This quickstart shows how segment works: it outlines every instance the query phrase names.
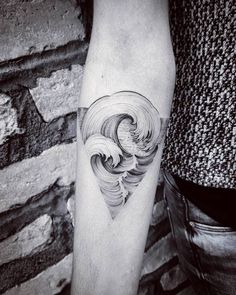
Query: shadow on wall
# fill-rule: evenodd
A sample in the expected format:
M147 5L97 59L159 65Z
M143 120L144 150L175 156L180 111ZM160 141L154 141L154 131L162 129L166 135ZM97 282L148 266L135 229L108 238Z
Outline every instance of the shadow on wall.
M93 0L76 0L79 7L80 5L81 9L82 19L85 29L87 38L89 39L91 35L92 26L93 16Z

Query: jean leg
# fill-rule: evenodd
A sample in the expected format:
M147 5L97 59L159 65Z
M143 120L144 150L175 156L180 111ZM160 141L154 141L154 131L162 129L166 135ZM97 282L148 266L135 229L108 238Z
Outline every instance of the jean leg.
M173 185L174 179L169 174L165 173L165 182L164 195L166 203L167 210L170 222L172 231L176 244L178 252L179 261L182 269L190 279L197 294L202 295L207 295L211 293L209 293L202 277L202 273L197 256L195 250L192 245L189 233L190 231L190 227L187 220L187 210L186 201L184 197L178 192L177 187Z
M183 269L192 281L195 289L197 293L203 295L207 294L214 295L236 295L236 230L231 227L223 225L203 212L181 194L172 176L166 173L165 176L165 199L167 203L167 209L172 226L172 230L178 249L180 262Z
M219 295L236 295L236 229L229 226L225 226L215 220L212 219L197 208L190 202L187 202L189 213L188 220L190 227L190 237L192 245L194 248L201 266L202 272L210 294Z

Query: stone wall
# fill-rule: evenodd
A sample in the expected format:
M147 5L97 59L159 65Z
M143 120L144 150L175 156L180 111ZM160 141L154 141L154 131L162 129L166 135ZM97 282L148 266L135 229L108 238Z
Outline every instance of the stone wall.
M75 186L76 138L76 108L89 41L91 26L91 3L81 0L5 0L0 2L0 294L11 295L44 295L69 294L71 277L73 234L73 211ZM144 295L159 294L192 294L191 287L179 267L174 244L171 235L162 197L162 188L160 185L157 195L145 253L139 293Z

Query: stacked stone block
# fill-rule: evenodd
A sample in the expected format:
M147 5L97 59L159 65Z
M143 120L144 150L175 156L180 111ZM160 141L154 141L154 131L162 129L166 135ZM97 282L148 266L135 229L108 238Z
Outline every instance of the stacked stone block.
M90 2L70 0L5 0L0 3L0 143L0 294L11 295L44 295L69 294L70 288L72 265L74 202L75 184L77 100L79 96L91 27L91 9ZM162 186L159 186L147 243L145 251L139 295L164 294L193 294L189 283L179 267L174 244L170 232L170 228L164 206Z

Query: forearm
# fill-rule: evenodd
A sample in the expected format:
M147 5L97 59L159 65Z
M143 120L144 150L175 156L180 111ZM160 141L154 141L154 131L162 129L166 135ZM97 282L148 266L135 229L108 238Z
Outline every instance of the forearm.
M95 12L93 30L84 76L83 86L79 105L86 114L84 119L79 120L78 133L78 170L74 254L73 294L127 295L136 293L145 244L154 197L164 139L164 136L158 127L165 128L166 121L169 116L174 84L174 66L173 57L166 18L163 14L167 13L166 1L150 1L146 7L141 7L131 18L129 10L134 1L95 1ZM123 170L118 182L126 196L124 204L111 205L114 191L111 184L110 195L106 182L104 190L104 183L94 171L94 167L88 154L88 138L93 132L85 126L95 126L99 130L99 122L110 111L113 115L112 120L120 115L119 109L121 104L123 117L128 120L124 127L130 122L130 108L149 110L147 115L142 123L149 132L154 134L153 145L149 149L150 153L148 161L144 161L141 171L140 183L135 183L135 189L119 180L127 178L128 168ZM123 163L131 155L135 158L146 158L144 144L136 142L135 151L141 154L133 155L127 143L121 149ZM90 123L88 113L94 111L91 105L101 101L100 115L95 124ZM160 17L152 14L155 5ZM113 9L104 8L102 4L113 5ZM116 136L120 144L124 143L117 132ZM105 136L104 125L99 135ZM142 1L135 1L137 5L143 5ZM118 173L115 169L112 173L112 177ZM157 120L157 126L151 125L155 120ZM106 100L99 98L109 96ZM142 151L137 150L141 147Z
M125 1L107 0L97 1L94 4L95 8L93 28L84 76L80 104L88 106L96 99L110 93L125 90L132 90L140 93L159 105L159 111L169 115L170 102L172 98L175 75L175 66L169 30L167 2L166 0L135 1L131 0Z

